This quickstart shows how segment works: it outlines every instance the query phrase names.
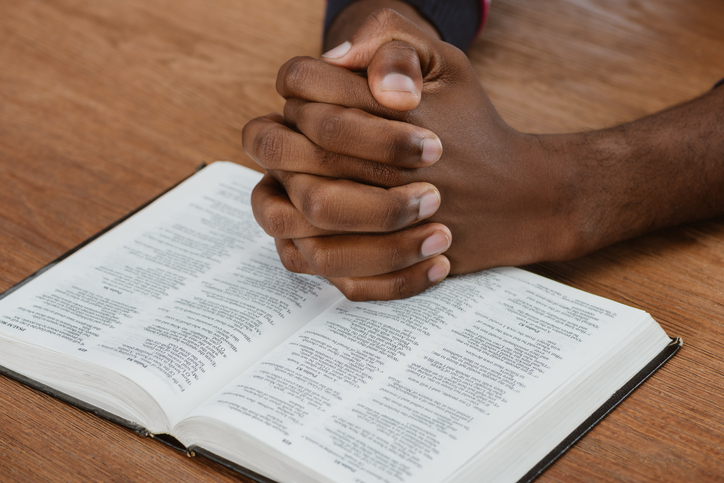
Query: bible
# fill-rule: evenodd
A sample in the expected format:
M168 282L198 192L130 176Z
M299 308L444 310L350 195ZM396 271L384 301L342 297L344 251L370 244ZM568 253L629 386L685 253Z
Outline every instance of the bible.
M248 198L261 174L231 162L214 162L117 225L4 293L0 299L0 372L78 406L197 455L206 456L260 481L297 482L404 482L531 481L677 351L682 340L670 338L647 313L516 268L501 268L450 278L413 298L388 302L352 302L323 278L290 273L281 265L272 240L256 225Z

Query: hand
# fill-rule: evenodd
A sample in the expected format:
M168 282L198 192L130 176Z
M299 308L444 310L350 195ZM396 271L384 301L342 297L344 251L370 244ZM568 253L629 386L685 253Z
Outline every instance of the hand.
M351 298L384 298L410 295L424 289L444 276L448 259L452 273L464 273L498 265L517 265L545 259L562 258L570 251L570 243L556 226L566 223L567 190L559 170L546 163L536 138L510 129L497 114L462 51L430 37L393 12L381 10L357 32L346 55L321 62L310 58L294 59L281 68L276 88L289 100L285 107L283 126L280 116L256 120L244 128L245 151L270 172L255 192L253 202L259 223L275 238L284 264L294 271L318 273L332 279ZM410 112L387 109L375 100L365 79L350 72L368 69L372 92L380 91L390 70L421 86L422 103ZM420 214L421 199L436 188L443 204L430 220L441 223L418 225L396 232L426 217L427 212ZM434 235L447 237L446 243L432 243L441 252L451 243L445 258L422 249L427 238ZM438 162L436 147L435 132L445 148ZM364 234L328 236L342 232L360 232Z
M390 11L377 12L346 45L322 62L307 58L293 59L280 70L277 90L288 99L284 115L255 120L245 127L244 146L248 153L270 172L254 193L253 202L259 223L274 237L285 265L292 270L326 275L351 299L404 297L418 292L435 282L449 260L452 273L463 273L493 266L573 258L616 241L663 226L722 212L723 201L722 136L707 137L712 149L694 153L691 148L709 128L717 126L724 89L658 115L616 128L572 135L536 136L519 133L506 125L495 112L462 52L428 37ZM408 112L384 108L371 94L395 65L415 83L415 57L403 62L385 62L391 46L399 53L413 52L422 69L422 94L419 106ZM443 203L427 224L414 224L434 208L421 210L423 195L436 187ZM443 256L422 251L426 238L436 234L453 241ZM432 147L435 140L436 132L445 150L435 164ZM366 69L371 83L350 72Z

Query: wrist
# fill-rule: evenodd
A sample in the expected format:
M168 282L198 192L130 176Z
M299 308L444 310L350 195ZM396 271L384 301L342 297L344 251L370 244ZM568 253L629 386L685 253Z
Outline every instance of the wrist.
M385 8L393 9L416 25L428 34L437 39L441 38L434 26L429 22L413 7L403 1L397 0L358 0L348 6L332 20L324 35L323 48L325 52L350 39L353 35L370 15L377 10Z
M542 143L549 163L558 165L568 191L565 226L561 227L571 241L566 258L575 258L612 244L662 228L701 217L701 203L691 195L695 184L695 170L681 171L681 159L671 154L677 152L675 134L643 125L638 122L592 132L544 136Z
M594 132L538 136L546 166L554 172L552 179L556 194L554 211L557 215L551 225L551 235L555 237L559 256L553 259L562 260L577 258L603 247L648 231L652 221L641 205L636 207L635 194L639 181L631 169L631 164L626 162L632 155L624 130L615 128Z

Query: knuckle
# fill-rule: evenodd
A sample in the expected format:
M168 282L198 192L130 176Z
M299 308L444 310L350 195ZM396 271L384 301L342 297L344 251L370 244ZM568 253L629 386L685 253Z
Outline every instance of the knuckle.
M268 235L274 238L289 238L288 228L289 224L286 214L281 210L279 210L273 206L267 206L262 209L261 226Z
M293 243L286 243L282 245L277 245L277 250L281 262L285 269L295 273L305 273L306 264L304 262L301 258Z
M405 226L408 202L399 199L395 199L385 204L383 211L380 217L380 229L388 232L395 231Z
M382 8L372 12L369 17L371 21L377 24L380 29L384 29L388 27L392 23L399 19L400 15L394 10L390 8Z
M329 248L315 241L311 241L308 250L307 262L312 269L314 273L323 276L334 276L336 271L337 260L336 262L335 250Z
M368 286L369 283L376 283L363 279L349 278L339 279L335 280L335 285L345 296L349 300L355 302L360 302L369 300L373 298L383 300L388 300L403 299L411 296L416 293L414 288L409 284L407 279L402 275L395 275L389 279L382 285L376 289ZM384 291L376 294L373 292L379 292L380 288L384 288Z
M396 275L389 281L389 292L391 295L391 299L401 299L406 298L412 295L409 284L407 278L402 275Z
M279 94L285 97L293 97L303 91L306 81L309 76L310 68L310 64L314 59L307 57L294 57L283 65L279 72L277 80L277 90Z
M419 62L417 53L414 47L410 44L404 41L398 40L392 40L380 47L378 54L382 55L386 62L397 66L400 70L419 69Z
M286 122L290 122L293 124L298 124L304 121L305 116L305 112L308 102L297 98L290 98L286 100L284 107L283 115Z
M284 133L277 129L273 128L267 128L260 132L256 137L254 141L254 148L255 160L267 169L276 169L281 167L283 162L284 138Z
M355 302L360 302L369 300L369 297L361 282L350 278L338 279L335 284L339 290L343 293L348 300Z
M333 201L333 197L325 185L313 185L305 194L302 203L302 210L307 220L313 225L322 228L326 227L330 221L329 218Z
M393 271L404 268L406 264L407 258L404 254L402 250L396 244L391 250L388 255L389 265Z
M251 156L254 156L254 144L256 143L258 132L265 122L263 118L255 118L248 122L242 129L241 137L242 141L242 146L245 152Z
M320 144L326 147L332 148L337 145L338 145L342 137L343 129L343 121L340 115L331 115L324 118L321 123L319 132Z
M400 59L407 61L417 57L416 49L409 43L405 41L399 40L388 42L388 43L393 50L399 55Z

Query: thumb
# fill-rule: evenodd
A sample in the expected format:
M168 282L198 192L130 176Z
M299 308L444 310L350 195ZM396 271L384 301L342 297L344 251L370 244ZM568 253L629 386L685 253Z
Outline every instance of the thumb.
M435 56L435 47L440 41L431 37L414 24L391 9L383 9L372 13L350 40L329 51L322 55L322 61L354 71L367 71L370 89L378 102L388 108L404 111L413 109L419 104L422 88L422 81L426 67L431 65Z
M367 74L369 87L374 97L382 106L399 111L408 111L414 109L420 103L423 84L423 79L419 59L415 50L411 45L401 41L392 41L382 45L375 54L367 70Z

